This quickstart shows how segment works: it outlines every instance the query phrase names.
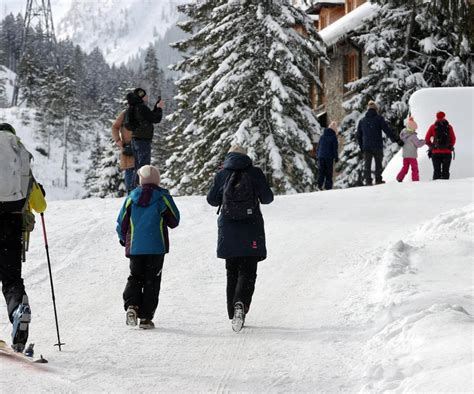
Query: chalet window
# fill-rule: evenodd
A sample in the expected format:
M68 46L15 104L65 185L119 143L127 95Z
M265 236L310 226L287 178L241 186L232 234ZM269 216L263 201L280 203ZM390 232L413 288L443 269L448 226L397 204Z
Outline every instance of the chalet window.
M344 68L343 72L344 74L344 85L343 89L344 93L349 92L345 85L350 82L356 81L359 77L359 57L357 53L351 53L344 56Z
M356 0L346 0L346 13L348 13L355 9L356 7Z

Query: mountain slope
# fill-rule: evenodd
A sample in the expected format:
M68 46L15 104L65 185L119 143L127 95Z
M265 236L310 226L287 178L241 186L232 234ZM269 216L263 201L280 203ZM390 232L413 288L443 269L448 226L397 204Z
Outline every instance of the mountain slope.
M61 354L52 346L56 340L46 263L40 229L34 233L24 271L33 311L30 339L37 342L37 350L49 358L50 364L34 369L0 359L2 389L9 392L42 391L153 391L352 392L360 390L428 390L434 388L468 392L472 386L472 320L473 307L471 274L473 209L472 202L473 178L453 181L398 184L280 197L263 209L266 222L269 258L260 264L254 300L243 333L234 335L226 315L224 262L215 258L216 230L215 209L206 205L204 197L185 197L175 199L183 215L180 227L170 232L171 253L166 256L160 301L156 316L157 330L142 331L125 327L121 296L128 273L128 264L114 232L115 220L122 201L114 199L52 202L46 216L62 339L67 344ZM0 338L9 339L10 327L5 318L0 321ZM5 306L0 303L0 314L5 317Z
M176 6L184 0L132 0L125 2L121 0L100 0L93 2L78 0L73 0L68 11L57 26L57 34L59 39L70 38L73 42L82 46L85 51L90 51L96 47L100 48L109 62L118 64L126 62L156 39L164 37L166 33L178 20L179 15Z

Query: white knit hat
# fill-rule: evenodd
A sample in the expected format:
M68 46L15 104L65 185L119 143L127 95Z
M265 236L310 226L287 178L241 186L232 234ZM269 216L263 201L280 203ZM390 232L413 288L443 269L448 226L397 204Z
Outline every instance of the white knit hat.
M236 144L237 145L232 145L228 152L229 153L233 152L242 154L246 155L247 153L246 149L241 146Z
M154 166L148 165L146 165L141 167L138 171L140 185L149 184L154 184L158 186L159 186L160 182L160 173L158 169Z

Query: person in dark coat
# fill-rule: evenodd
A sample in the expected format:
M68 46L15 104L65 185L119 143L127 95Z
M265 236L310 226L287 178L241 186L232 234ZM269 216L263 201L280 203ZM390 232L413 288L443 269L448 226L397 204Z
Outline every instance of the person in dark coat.
M323 187L323 184L327 190L332 189L333 183L333 164L338 161L338 142L336 134L337 126L337 122L333 122L328 126L330 127L325 129L323 134L320 139L317 153L319 169L318 170L319 175L318 178L318 187L321 191Z
M425 137L425 141L429 149L429 155L432 160L434 172L433 173L433 180L442 179L450 179L450 166L452 158L452 153L454 150L454 146L456 142L456 136L453 128L446 119L446 114L441 111L436 114L436 122L430 126ZM442 137L436 134L441 133L444 127L447 132L446 141L441 141Z
M226 260L227 280L227 307L229 319L233 319L237 309L243 309L243 316L248 313L254 291L257 274L257 264L266 258L267 254L265 239L264 222L259 206L257 212L251 219L233 220L226 217L221 211L218 220L218 234L217 257ZM224 187L231 174L237 171L245 172L250 176L255 195L258 199L257 204L270 204L273 200L273 194L261 169L253 166L252 161L246 153L245 149L239 146L232 146L225 159L223 169L216 174L212 186L207 195L207 202L214 207L221 206L223 202Z
M151 164L151 146L154 130L153 124L159 123L162 120L164 103L162 99L158 100L151 111L147 105L148 99L146 91L141 88L136 88L133 92L129 92L126 97L128 105L127 114L128 118L128 122L125 126L132 131L132 150L135 161L134 163L135 167L134 186L138 185L138 171L142 166Z
M373 101L369 101L368 105L368 109L365 116L359 122L357 128L357 139L364 156L364 165L365 169L364 174L366 185L372 185L371 168L373 158L375 161L375 183L378 184L384 183L382 176L383 144L382 131L394 142L397 142L401 147L404 143L395 135L382 116L378 114L378 109L377 104Z

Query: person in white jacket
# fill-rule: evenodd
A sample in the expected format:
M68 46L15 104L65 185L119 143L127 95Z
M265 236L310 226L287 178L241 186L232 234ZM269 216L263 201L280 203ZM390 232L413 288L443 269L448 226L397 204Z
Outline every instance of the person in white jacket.
M417 150L425 144L424 140L417 137L416 131L418 127L413 117L411 115L407 121L406 127L400 134L400 138L404 143L403 148L403 166L397 176L397 181L401 183L411 167L412 171L412 181L419 181L419 171L417 159Z

